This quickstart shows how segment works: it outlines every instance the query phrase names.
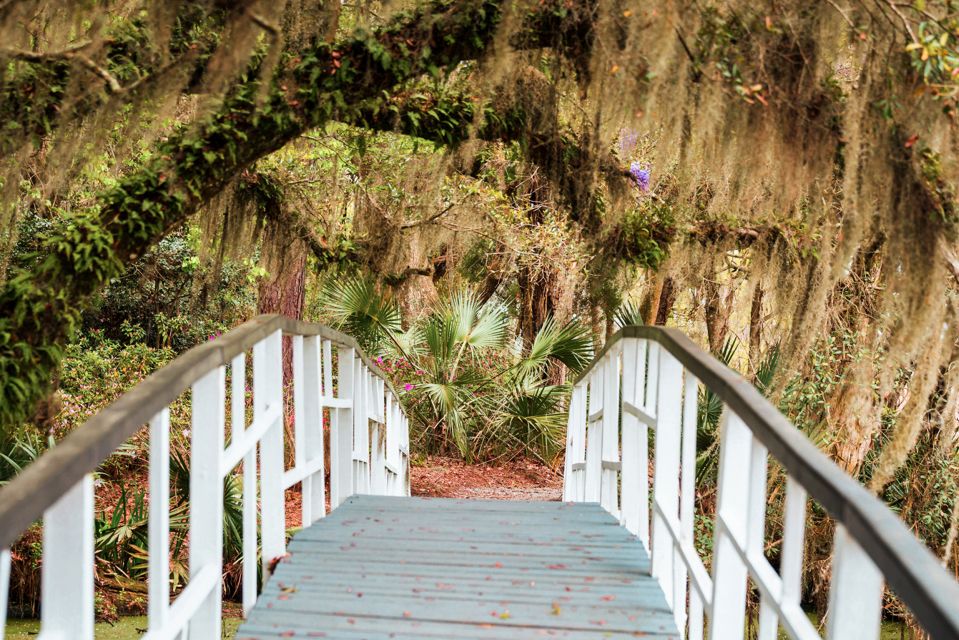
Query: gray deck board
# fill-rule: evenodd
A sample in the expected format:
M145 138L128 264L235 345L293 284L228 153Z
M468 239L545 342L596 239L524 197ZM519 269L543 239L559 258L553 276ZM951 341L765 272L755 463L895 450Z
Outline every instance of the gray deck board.
M673 619L657 582L649 576L649 560L642 545L597 505L538 502L518 502L354 496L316 525L296 534L250 615L235 635L238 640L262 640L280 638L382 639L445 638L517 640L545 637L590 640L602 638L679 638Z

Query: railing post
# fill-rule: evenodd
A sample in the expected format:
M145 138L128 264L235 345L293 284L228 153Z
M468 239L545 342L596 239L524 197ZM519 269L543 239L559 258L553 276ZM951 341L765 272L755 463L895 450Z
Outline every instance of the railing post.
M567 435L567 444L564 465L564 478L563 501L579 501L583 500L582 491L584 473L580 466L585 463L585 442L586 438L585 427L586 382L580 382L573 387L568 410Z
M350 406L337 408L334 413L334 419L331 426L331 508L337 507L348 497L353 494L353 465L352 460L353 438L353 414L357 410L355 395L357 383L355 379L355 354L353 349L341 347L338 350L338 398L350 402Z
M309 526L325 515L325 482L323 416L322 400L324 389L322 383L321 360L321 339L317 336L306 337L304 344L304 379L303 383L304 397L303 403L304 435L305 464L317 464L316 472L304 479L302 484L303 498L303 527Z
M43 560L41 572L41 638L53 640L93 640L94 618L94 496L92 475L88 474L43 514Z
M883 577L867 554L855 541L841 524L837 524L835 533L829 607L827 614L828 640L843 640L848 638L879 639L882 605Z
M802 565L807 495L806 490L790 476L787 476L784 510L783 540L780 564L781 590L780 594L762 594L760 602L758 640L775 640L778 636L779 618L772 602L776 602L782 610L792 609L800 611L802 575ZM787 628L789 622L785 621L788 632L795 633L794 629Z
M602 453L602 442L603 392L602 386L604 377L602 368L598 367L589 375L589 403L587 417L587 431L585 473L584 501L601 503Z
M169 605L169 461L170 424L169 409L164 409L150 421L149 476L148 567L148 623L150 630L160 629L166 622Z
M386 420L384 406L384 387L382 379L374 375L373 382L373 393L372 404L375 408L375 427L371 435L372 439L370 471L371 492L375 495L386 495L387 491L386 448Z
M253 443L243 456L242 513L242 600L244 616L252 609L257 596L258 554L257 506L258 490L257 467L257 443ZM246 353L239 353L231 362L231 436L234 440L242 437L246 430Z
M295 334L291 339L293 360L292 364L293 386L293 405L294 421L293 442L289 444L293 447L294 463L294 469L304 469L308 460L307 455L306 432L308 428L306 413L306 398L308 394L306 390L305 371L304 336ZM301 482L301 526L305 528L312 524L309 513L310 509L307 505L307 486L308 482L305 477Z
M11 557L9 549L0 549L0 640L4 639L4 632L6 625L11 564Z
M224 435L225 367L218 367L193 385L192 392L189 534L189 558L190 578L194 578L207 566L215 566L217 578L211 591L206 595L190 621L189 640L205 640L221 637L221 589L223 529L223 479L220 474L220 459L223 449Z
M681 439L681 460L679 529L680 543L695 549L694 526L695 513L696 445L698 410L698 380L687 370L684 377L682 434ZM685 608L688 573L687 568L679 556L679 549L676 549L676 569L675 602L684 604L675 608L677 625L681 630L686 624ZM702 606L693 607L693 600L699 596L689 588L690 606L690 616L696 615L699 619L691 621L691 628L696 629L702 626Z
M659 350L659 381L657 399L657 426L655 431L654 478L654 499L652 542L652 575L658 579L670 606L675 610L675 561L674 544L668 531L678 529L680 452L682 415L683 373L682 365L667 351Z
M285 554L285 505L283 481L284 462L283 437L283 400L282 377L283 370L282 333L278 331L254 345L254 420L274 407L280 408L276 419L268 428L261 440L260 450L261 524L263 579L267 580L271 563Z
M620 402L619 348L615 345L609 349L603 368L604 381L603 386L603 405L604 409L602 421L602 459L601 502L603 507L614 516L619 517L619 500L620 432L619 424Z
M353 443L351 454L353 473L353 491L357 494L369 494L369 410L370 388L369 374L366 366L362 359L358 357L355 361L355 374L356 385L354 399L353 426Z
M730 409L725 409L721 418L720 435L720 460L718 498L713 557L713 585L712 608L710 619L710 640L720 640L743 637L744 630L747 577L747 567L739 553L739 549L745 549L748 524L750 465L744 463L744 458L752 449L753 437L744 423Z
M622 416L622 494L621 498L622 521L627 530L638 536L649 551L648 478L648 426L631 412L624 409ZM623 386L622 395L624 404L640 407L643 403L639 400L644 394L646 354L646 342L635 338L625 338L623 342Z

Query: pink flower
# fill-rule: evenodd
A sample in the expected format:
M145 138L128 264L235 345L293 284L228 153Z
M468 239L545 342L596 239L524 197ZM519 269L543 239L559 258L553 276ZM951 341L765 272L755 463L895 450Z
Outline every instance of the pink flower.
M409 391L413 389L414 387L415 386L409 383L405 383L407 384L404 384L404 389L405 391Z
M416 371L416 375L423 376L425 372L423 370L419 369Z

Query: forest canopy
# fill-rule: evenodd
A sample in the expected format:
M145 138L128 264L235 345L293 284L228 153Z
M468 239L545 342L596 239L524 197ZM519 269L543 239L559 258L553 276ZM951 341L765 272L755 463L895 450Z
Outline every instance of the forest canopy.
M947 564L955 561L959 515L959 335L957 331L959 16L954 2L669 0L653 4L614 0L474 0L161 2L113 0L104 3L0 0L0 428L11 442L26 432L59 434L81 422L64 414L79 395L76 374L86 348L124 349L145 344L144 371L260 312L328 322L355 333L406 389L425 449L486 458L523 451L553 464L560 451L568 381L619 326L642 323L677 325L760 387L823 450L892 505ZM708 443L719 419L706 413L700 432Z

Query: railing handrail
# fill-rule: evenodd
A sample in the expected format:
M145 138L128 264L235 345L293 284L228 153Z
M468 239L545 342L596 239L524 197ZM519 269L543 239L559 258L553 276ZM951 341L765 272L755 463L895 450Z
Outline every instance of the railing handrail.
M281 331L286 335L319 336L338 346L353 349L371 371L396 395L395 391L383 372L366 356L352 337L320 324L299 321L282 315L269 314L256 317L216 339L192 348L146 378L83 424L28 466L17 477L0 489L0 549L10 547L29 526L88 473L92 472L161 410L173 402L193 384L218 367L229 365L233 358L275 332Z
M959 637L959 584L945 569L936 557L879 498L868 491L820 450L748 381L703 350L679 330L653 326L627 326L614 334L574 383L578 384L585 379L619 341L625 338L638 338L654 341L663 347L731 409L785 469L837 522L842 524L853 538L866 552L900 599L907 605L925 629L935 637Z

